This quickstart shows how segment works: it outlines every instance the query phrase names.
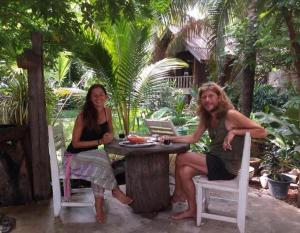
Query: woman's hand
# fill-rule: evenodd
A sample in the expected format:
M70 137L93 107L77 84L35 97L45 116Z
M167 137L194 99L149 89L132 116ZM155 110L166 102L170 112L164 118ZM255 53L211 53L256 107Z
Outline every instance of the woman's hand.
M101 140L103 144L107 144L111 142L113 139L113 135L110 133L105 133L102 138Z
M226 152L226 150L232 150L232 148L231 143L235 135L233 131L234 130L230 130L224 139L223 146L223 148Z

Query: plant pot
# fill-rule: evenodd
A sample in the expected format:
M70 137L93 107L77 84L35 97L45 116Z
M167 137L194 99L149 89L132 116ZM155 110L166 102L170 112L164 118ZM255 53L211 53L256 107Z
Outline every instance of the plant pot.
M260 181L260 185L261 183L262 188L267 189L268 187L268 175L269 174L265 173L261 175L259 179Z
M255 170L252 166L249 166L249 180L254 176Z
M270 194L274 197L278 199L286 199L287 197L288 192L290 184L292 181L293 180L289 177L285 175L281 174L280 176L281 176L282 181L272 180L270 175L268 175L268 183Z
M254 174L256 177L259 173L259 168L261 161L261 159L259 158L254 157L250 157L250 162L249 160L250 166L254 168Z

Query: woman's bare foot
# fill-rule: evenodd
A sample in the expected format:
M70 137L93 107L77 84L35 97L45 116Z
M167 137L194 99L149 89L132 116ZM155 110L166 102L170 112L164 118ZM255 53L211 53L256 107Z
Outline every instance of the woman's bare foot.
M102 224L105 223L106 223L106 218L103 208L96 207L96 218L98 222Z
M104 198L102 197L95 196L95 203L96 217L97 221L102 224L106 222L106 217L104 211Z
M171 217L172 219L176 220L180 220L190 218L195 218L196 216L196 211L190 210L186 210L186 211L178 213L173 214Z
M102 224L106 223L106 218L104 213L100 214L97 214L96 217L97 221Z
M124 194L121 190L117 189L114 190L112 190L112 196L119 200L122 203L128 205L132 203L133 201L134 200Z

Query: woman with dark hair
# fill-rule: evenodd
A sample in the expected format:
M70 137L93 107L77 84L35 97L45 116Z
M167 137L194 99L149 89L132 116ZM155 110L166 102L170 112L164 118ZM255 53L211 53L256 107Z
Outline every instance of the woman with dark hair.
M85 180L91 181L91 185L95 198L96 217L98 222L103 223L105 222L105 216L103 211L104 197L103 197L105 189L112 190L112 195L124 204L130 204L133 200L125 195L118 187L116 182L108 155L104 150L98 150L99 145L110 143L113 139L112 113L110 109L105 106L107 95L105 88L99 84L94 84L89 88L83 110L77 117L74 127L72 136L72 140L66 151L66 156L71 156L72 159L70 163L71 173Z
M264 138L267 134L266 130L254 121L248 118L236 110L229 99L226 94L220 86L212 82L204 83L199 89L198 102L198 111L199 123L194 133L190 135L180 136L163 136L161 140L170 140L174 142L193 143L198 142L206 130L211 140L210 148L209 152L204 153L188 152L180 154L176 157L175 178L175 190L172 199L173 203L187 200L188 204L188 209L183 212L173 214L172 218L177 220L187 218L192 218L196 217L196 212L195 187L192 178L200 174L208 176L208 180L227 180L234 179L237 175L241 165L243 145L243 139L246 132L250 132L251 137L256 138Z

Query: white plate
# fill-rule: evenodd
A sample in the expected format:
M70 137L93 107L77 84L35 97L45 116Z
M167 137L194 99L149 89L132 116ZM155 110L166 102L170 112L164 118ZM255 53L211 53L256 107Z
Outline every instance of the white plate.
M123 141L119 142L120 147L121 146L128 147L135 147L133 148L142 147L146 147L153 146L156 144L153 142L137 143L134 143L127 141Z

